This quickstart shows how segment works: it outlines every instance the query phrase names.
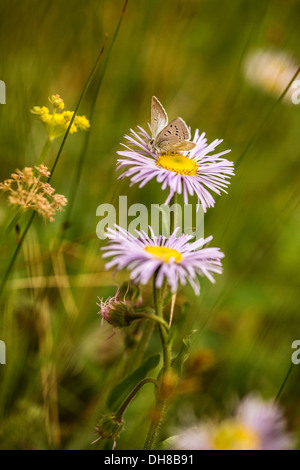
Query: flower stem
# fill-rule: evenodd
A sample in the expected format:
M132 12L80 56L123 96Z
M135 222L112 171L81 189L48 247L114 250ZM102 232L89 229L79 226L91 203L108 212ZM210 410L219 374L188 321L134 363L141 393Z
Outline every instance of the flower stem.
M235 165L236 169L245 156L248 152L248 151L261 135L261 132L264 128L266 122L269 122L269 118L273 112L273 111L277 106L283 99L290 88L292 84L298 75L300 71L300 68L298 68L281 94L276 101L275 101L267 112L263 119L259 124L254 134L250 140L247 144L235 163Z
M7 280L11 270L20 251L24 240L34 218L36 214L37 213L33 211L18 244L17 245L13 255L7 268L4 275L0 285L0 299Z
M160 383L160 388L157 395L157 399L152 419L144 447L145 449L150 450L155 446L159 427L163 418L166 406L166 399L161 392L164 382L164 380L168 373L171 367L171 346L169 340L169 329L163 329L159 323L158 328L163 351L163 371ZM155 274L153 284L153 294L156 313L157 317L163 319L163 306L164 292L166 284L166 278L163 285L159 290L155 285L156 281L156 276ZM175 192L170 203L170 206L174 205L174 211L171 212L170 227L170 234L172 234L178 225L178 214L176 209L177 199L177 193ZM176 298L176 292L172 297L172 298L169 326L171 325Z
M158 323L158 328L163 351L163 371L157 396L157 399L150 426L144 447L145 449L150 450L155 446L158 432L160 424L161 424L166 406L166 399L162 395L161 390L164 379L171 366L171 353L168 335L168 331L159 324ZM163 303L164 285L160 288L155 287L156 279L156 274L153 281L153 293L157 318L158 317L163 319L163 309L162 307Z
M41 164L45 159L50 148L52 141L48 138L44 145L44 146L40 155L35 164L35 166L37 166Z
M148 313L144 313L137 313L132 315L132 319L148 319L158 323L163 326L168 331L169 331L169 327L166 321L161 317Z
M280 388L275 399L275 401L279 401L281 394L291 373L293 369L294 363L291 363L290 367L288 371Z
M4 234L5 236L9 235L9 234L16 225L19 219L22 214L23 209L20 206L16 211L14 216L13 217L13 218L9 223L4 230Z
M55 169L58 162L68 136L72 126L74 120L76 116L81 103L86 93L87 89L88 89L97 69L100 61L103 54L104 45L106 44L106 39L105 42L101 49L99 54L94 65L86 82L83 89L76 106L69 124L67 129L65 133L61 144L51 170L51 173L47 181L49 183L53 175Z
M172 212L173 217L172 217L171 221L171 225L170 232L172 234L177 226L178 226L178 216L176 208L177 200L177 193L175 192L170 204L175 205L174 212ZM176 300L176 292L172 295L170 312L169 319L169 327L171 327L174 311Z
M153 383L157 388L158 384L158 383L155 379L151 378L145 378L139 382L127 397L122 404L118 410L115 414L116 419L121 422L124 413L126 410L128 406L133 399L141 388L146 384L149 383Z
M68 198L70 202L69 203L66 210L64 221L62 225L62 231L61 235L63 235L65 231L69 226L73 208L74 206L78 191L77 191L80 183L83 165L89 144L91 132L87 132L85 135L84 142L78 161L76 170L71 183L70 193ZM92 99L92 103L90 111L89 116L90 123L92 123L98 97L105 74L111 55L114 45L116 41L127 6L128 0L125 0L124 6L121 14L108 51L102 70L94 91ZM106 42L102 49L101 54L102 56Z
M151 321L146 321L145 324L146 322L142 336L140 340L137 344L136 348L134 352L134 361L131 360L131 365L129 365L129 373L134 369L136 369L140 364L144 355L149 339L153 331L154 327L154 323Z

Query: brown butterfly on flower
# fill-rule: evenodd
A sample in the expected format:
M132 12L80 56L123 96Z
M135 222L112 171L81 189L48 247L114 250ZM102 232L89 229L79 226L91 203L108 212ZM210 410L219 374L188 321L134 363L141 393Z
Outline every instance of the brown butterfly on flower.
M149 144L152 151L159 154L192 150L196 145L194 142L190 142L191 135L188 127L182 118L178 117L168 123L168 117L166 112L162 105L154 95L152 98L151 115L151 123L152 137Z

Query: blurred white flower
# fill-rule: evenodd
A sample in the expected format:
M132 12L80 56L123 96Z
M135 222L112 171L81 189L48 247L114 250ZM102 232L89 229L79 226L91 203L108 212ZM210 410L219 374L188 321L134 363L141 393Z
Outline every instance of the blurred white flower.
M243 65L243 70L246 80L252 85L278 98L286 88L299 68L299 64L293 59L291 55L284 51L258 49L252 51L246 55ZM300 84L299 80L300 76L300 71L286 93L283 99L286 102L297 104L294 97L297 93L297 88L300 89ZM300 95L300 91L299 89L298 95Z
M286 425L282 411L277 404L271 401L264 401L258 397L252 395L243 399L237 407L234 415L219 422L215 421L207 421L201 422L196 426L182 430L173 440L173 444L176 449L185 450L286 450L292 448L293 444L293 437L286 432Z

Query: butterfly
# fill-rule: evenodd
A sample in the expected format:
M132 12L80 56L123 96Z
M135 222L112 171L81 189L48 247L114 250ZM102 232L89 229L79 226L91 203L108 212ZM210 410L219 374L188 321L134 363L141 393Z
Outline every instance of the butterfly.
M152 137L149 143L152 151L159 154L168 152L187 151L191 150L197 145L194 143L189 141L191 137L190 131L182 118L178 117L169 123L168 122L168 117L166 112L162 105L154 95L152 98L151 115L151 123Z

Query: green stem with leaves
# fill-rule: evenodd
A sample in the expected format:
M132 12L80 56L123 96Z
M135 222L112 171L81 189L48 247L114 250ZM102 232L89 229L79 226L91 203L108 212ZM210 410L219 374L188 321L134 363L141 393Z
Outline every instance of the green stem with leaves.
M160 388L158 391L156 404L153 416L145 443L144 448L150 450L154 448L157 440L158 431L164 416L167 401L166 398L162 392L162 387L164 387L164 381L170 371L171 365L171 344L169 338L169 332L159 325L158 326L163 353L163 366L160 384ZM156 276L155 274L153 284L153 294L156 313L158 317L163 319L163 303L166 284L166 278L163 285L159 290L155 285L156 281ZM175 193L170 203L171 208L174 204L174 209L171 213L170 228L170 234L172 234L178 225L178 216L176 208L177 200L177 193ZM173 314L173 310L176 298L176 294L174 294L172 298L173 300L171 309L170 320Z
M147 437L145 442L144 449L150 450L154 448L156 443L159 427L162 421L166 406L166 400L162 393L162 388L164 385L164 380L170 369L171 365L171 347L169 341L168 331L159 324L158 327L163 353L163 367L160 379L160 383L157 395L156 403ZM163 319L163 300L164 298L165 282L161 288L157 288L155 285L156 281L156 274L153 281L153 293L156 312L157 317Z

